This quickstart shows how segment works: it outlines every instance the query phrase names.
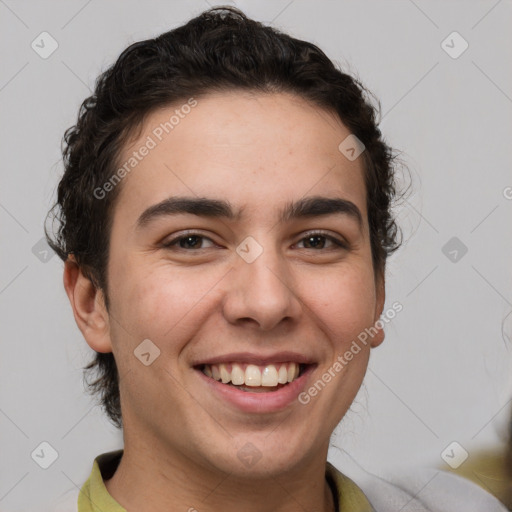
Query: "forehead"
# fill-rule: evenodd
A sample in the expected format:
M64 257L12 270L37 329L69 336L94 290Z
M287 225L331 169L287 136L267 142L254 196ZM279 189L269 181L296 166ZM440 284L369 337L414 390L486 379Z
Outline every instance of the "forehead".
M292 200L308 195L341 195L365 208L365 194L362 157L350 162L337 148L351 133L336 115L312 104L300 97L286 93L271 93L227 92L212 94L182 101L158 110L147 116L138 137L125 146L119 157L120 167L128 162L135 163L121 183L122 189L118 202L120 208L129 203L131 211L122 213L134 216L145 208L170 196L180 195L222 198L228 196L232 203L261 214L260 208L266 204Z

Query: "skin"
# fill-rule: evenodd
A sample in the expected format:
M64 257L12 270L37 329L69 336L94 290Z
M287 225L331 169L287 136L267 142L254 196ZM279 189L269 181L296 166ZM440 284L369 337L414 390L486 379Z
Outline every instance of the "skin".
M189 510L193 506L199 511L333 510L332 496L325 480L325 466L330 436L350 406L365 375L370 349L384 341L382 329L307 406L295 401L279 413L243 413L211 392L191 366L196 361L233 352L273 352L290 350L310 356L318 363L305 389L318 380L366 327L372 326L384 310L384 282L372 265L362 158L349 162L337 148L350 133L337 117L291 94L230 92L201 96L196 107L124 179L114 214L108 268L109 311L105 310L103 291L95 289L71 258L65 265L64 283L77 323L90 347L99 352L113 352L121 375L120 388L124 428L124 455L114 476L105 483L110 495L128 510L149 511ZM214 219L187 214L163 217L137 231L136 220L145 209L172 195L223 198L244 209L241 220ZM288 202L315 195L344 198L354 203L362 213L362 227L350 216L338 214L280 223L277 212ZM119 161L124 161L179 105L155 111L147 118L140 136L125 147ZM162 248L161 244L188 229L198 230L205 237L202 248ZM263 253L250 265L235 252L237 245L250 235L263 247ZM144 338L152 341L162 352L150 366L144 366L132 353ZM350 245L339 249L324 238L325 246L312 247L303 239L307 230L322 230ZM262 456L251 468L242 464L236 452L250 441Z

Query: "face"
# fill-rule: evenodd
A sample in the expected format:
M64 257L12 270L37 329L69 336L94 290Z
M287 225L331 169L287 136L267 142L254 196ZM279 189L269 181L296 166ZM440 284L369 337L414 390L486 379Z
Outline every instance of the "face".
M362 331L373 325L382 311L384 296L372 266L362 157L350 162L337 147L351 133L335 116L293 95L232 92L199 97L194 108L167 107L148 116L140 136L125 148L119 161L125 162L151 139L155 144L123 180L114 212L108 268L109 299L108 328L102 336L88 336L89 344L98 351L113 351L118 366L125 439L155 453L172 453L173 457L228 473L267 475L298 467L320 455L325 462L330 435L347 410L359 388L367 366L370 347L383 341L381 332L340 369L335 365ZM160 128L178 108L182 114L168 134ZM308 393L317 382L316 392Z

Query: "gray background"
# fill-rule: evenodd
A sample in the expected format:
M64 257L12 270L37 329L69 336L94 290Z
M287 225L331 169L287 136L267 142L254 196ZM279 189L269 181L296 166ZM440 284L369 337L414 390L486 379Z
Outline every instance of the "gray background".
M367 469L380 474L406 464L442 465L441 452L455 440L472 456L483 448L500 446L504 439L512 394L511 372L512 294L511 279L512 159L512 48L511 41L512 1L316 1L233 1L250 16L315 43L350 73L356 73L382 102L382 129L391 144L403 151L402 158L411 171L413 191L397 210L407 243L389 262L386 307L399 300L405 309L387 326L385 343L373 352L364 386L334 438L330 460L343 467L345 451ZM45 214L52 203L61 171L60 143L64 130L74 123L80 102L90 93L97 75L131 42L159 34L200 13L214 2L55 1L39 2L0 0L1 68L0 75L1 143L0 221L3 232L0 272L1 338L0 377L0 511L46 510L47 504L66 489L84 483L96 455L122 446L122 437L83 391L81 368L93 355L75 324L62 284L62 262L39 246ZM58 452L58 459L45 471L30 456L43 440ZM30 46L44 30L58 42L57 51L44 60ZM470 46L456 59L447 54L441 43L456 30ZM467 247L467 253L454 262L441 250L453 236ZM461 51L461 39L447 39L452 52Z

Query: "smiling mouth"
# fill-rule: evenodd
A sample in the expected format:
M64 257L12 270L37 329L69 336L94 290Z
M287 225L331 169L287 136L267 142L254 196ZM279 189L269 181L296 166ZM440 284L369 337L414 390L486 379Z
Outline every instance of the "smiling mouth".
M274 364L258 365L243 363L204 364L197 367L206 376L224 384L231 386L243 391L254 393L269 392L276 391L286 386L301 376L309 365L293 362L284 362Z

